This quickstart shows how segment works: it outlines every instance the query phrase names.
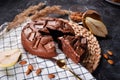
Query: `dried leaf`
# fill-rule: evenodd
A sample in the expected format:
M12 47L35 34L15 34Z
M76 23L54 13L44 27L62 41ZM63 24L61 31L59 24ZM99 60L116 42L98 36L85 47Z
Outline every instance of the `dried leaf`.
M106 27L102 21L96 20L90 17L86 17L85 22L87 26L93 34L94 34L101 37L105 37L108 33L107 29L106 28Z

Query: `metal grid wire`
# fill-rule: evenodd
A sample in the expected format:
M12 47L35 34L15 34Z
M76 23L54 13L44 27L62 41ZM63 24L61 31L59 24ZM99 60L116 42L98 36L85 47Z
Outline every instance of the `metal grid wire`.
M23 49L21 42L21 33L22 27L27 23L22 23L24 24L19 25L19 27L15 29L13 29L9 32L0 37L0 51L6 51L4 50L19 48L21 50L22 54L21 60L26 60L27 62L27 64L23 65L23 66L19 64L19 62L14 66L7 68L0 68L0 80L51 80L48 78L48 74L52 73L55 74L55 78L51 79L54 80L77 80L70 72L59 68L56 64L51 61L47 59L43 59L36 56L30 54ZM66 60L67 64L67 66L71 69L84 80L96 80L83 66L74 64L70 59L65 59L65 56L66 55L62 54L62 50L61 52L58 48L56 49L59 54L56 58L59 59L64 59ZM34 66L34 70L28 75L25 74L26 70L27 70L28 64L32 64ZM38 77L35 73L35 71L39 68L43 69L42 70L41 74Z

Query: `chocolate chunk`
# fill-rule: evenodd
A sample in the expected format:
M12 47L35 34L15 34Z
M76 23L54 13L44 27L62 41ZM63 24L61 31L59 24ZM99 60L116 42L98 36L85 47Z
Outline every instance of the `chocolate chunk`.
M44 45L51 41L53 41L52 36L43 36L40 41L41 44Z
M32 31L32 29L30 28L25 28L24 32L27 37L29 36L29 35Z
M34 26L35 28L39 30L40 29L44 28L44 25L38 25L38 24Z
M39 44L40 40L40 38L36 38L38 39L36 40L34 45L33 48L37 48Z
M33 33L30 33L30 35L28 39L28 40L33 41L33 40L35 36L35 32L31 32Z

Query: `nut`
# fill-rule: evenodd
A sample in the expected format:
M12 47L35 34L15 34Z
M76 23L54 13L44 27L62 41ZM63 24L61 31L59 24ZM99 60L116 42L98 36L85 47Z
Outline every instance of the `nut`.
M82 19L82 13L80 12L74 12L70 14L70 19L74 21L75 22L80 22Z
M28 66L28 69L32 71L33 69L33 67L30 63Z
M28 75L32 72L30 71L32 70L28 69L27 68L26 75Z
M112 51L108 50L107 52L111 57L113 55Z
M106 59L108 59L108 54L103 54L103 57Z
M40 68L36 70L36 75L38 76L42 71Z
M32 73L33 67L30 63L28 66L27 72L26 70L26 75L30 74L31 71Z
M27 61L23 60L19 62L20 65L24 65L28 62Z
M114 61L109 59L110 60L107 60L109 64L112 64L110 65L114 64Z
M51 79L55 77L55 75L53 74L48 74L48 77Z

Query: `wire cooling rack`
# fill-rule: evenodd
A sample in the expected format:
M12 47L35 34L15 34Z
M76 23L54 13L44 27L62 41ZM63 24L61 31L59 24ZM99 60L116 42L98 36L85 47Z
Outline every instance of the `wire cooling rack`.
M36 56L32 55L25 51L21 43L21 31L23 27L23 26L27 24L27 22L24 23L6 33L1 36L0 37L0 51L2 51L18 48L20 49L22 53L21 60L23 60L27 61L27 64L23 65L23 66L19 64L19 62L14 66L7 68L0 68L0 80L51 80L47 77L49 76L47 75L51 73L55 75L55 78L51 79L52 80L77 80L70 72L59 68L56 64L51 61L47 59L43 59ZM57 48L58 49L56 49L59 54L56 58L59 59L65 59L67 63L67 66L71 69L84 80L97 80L91 75L92 74L87 71L89 70L86 70L83 66L74 64L70 59L66 59L65 55ZM26 70L27 70L28 64L32 64L34 68L34 70L28 75L25 74ZM43 69L42 70L41 74L37 76L35 73L35 71L39 68Z

